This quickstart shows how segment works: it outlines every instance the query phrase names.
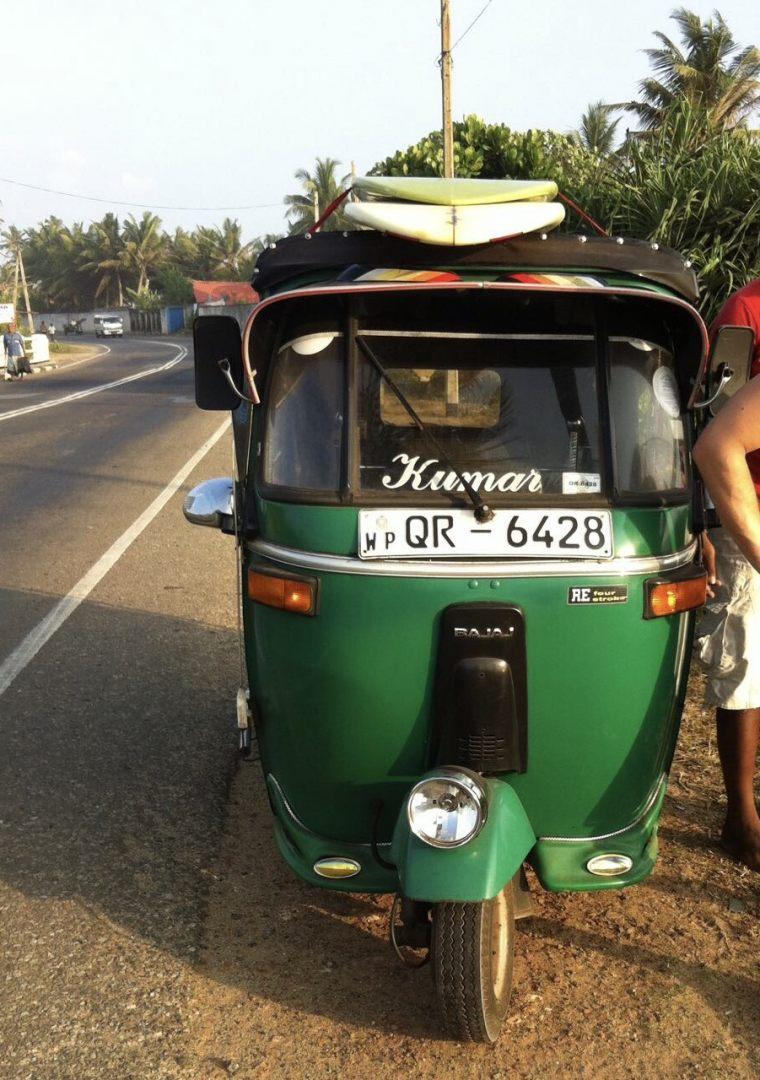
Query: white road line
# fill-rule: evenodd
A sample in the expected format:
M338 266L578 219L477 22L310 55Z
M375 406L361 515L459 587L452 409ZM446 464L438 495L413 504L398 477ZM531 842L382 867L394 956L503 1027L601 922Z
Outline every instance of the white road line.
M101 345L93 347L105 350L103 352L95 353L94 355L88 356L70 363L65 363L59 366L55 371L63 372L68 370L83 363L89 362L95 359L101 358L112 351L110 347ZM51 360L55 360L55 354L52 355Z
M165 364L141 371L117 380L104 384L100 384L93 387L58 398L50 399L44 402L0 413L0 422L37 411L54 407L85 398L92 395L127 384L154 374L168 370L173 367L186 357L188 352L187 347L172 345L179 350L177 355Z
M15 679L93 590L172 497L197 465L230 427L231 422L229 417L185 464L146 509L95 563L73 587L31 631L0 665L0 697Z

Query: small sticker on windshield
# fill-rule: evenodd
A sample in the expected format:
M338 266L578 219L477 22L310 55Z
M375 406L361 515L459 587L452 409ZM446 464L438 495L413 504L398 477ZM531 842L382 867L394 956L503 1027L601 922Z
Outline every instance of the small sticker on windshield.
M562 477L562 494L588 494L599 493L601 490L601 481L600 474L590 473L568 472L563 472Z

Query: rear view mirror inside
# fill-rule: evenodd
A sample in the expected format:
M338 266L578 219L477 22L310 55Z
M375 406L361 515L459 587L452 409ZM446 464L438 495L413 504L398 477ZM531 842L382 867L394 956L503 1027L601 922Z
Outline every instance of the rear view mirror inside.
M231 316L214 316L196 317L193 326L195 373L195 392L196 404L203 410L233 410L240 404L240 398L234 391L220 363L227 360L229 375L235 386L241 390L244 386L240 328L236 319Z

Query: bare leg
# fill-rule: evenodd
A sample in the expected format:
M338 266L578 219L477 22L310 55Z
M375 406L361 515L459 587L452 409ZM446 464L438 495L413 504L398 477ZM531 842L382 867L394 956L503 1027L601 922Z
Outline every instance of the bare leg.
M726 850L755 871L760 871L760 818L755 800L754 783L757 750L760 739L760 709L740 710L717 709L717 742L727 796L727 813L721 840Z

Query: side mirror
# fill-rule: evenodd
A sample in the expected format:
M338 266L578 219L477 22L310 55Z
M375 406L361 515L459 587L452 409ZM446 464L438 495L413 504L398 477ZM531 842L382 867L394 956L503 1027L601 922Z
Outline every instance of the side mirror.
M241 350L241 333L237 320L230 316L201 316L194 319L193 330L195 377L195 402L201 409L225 411L234 410L240 404L240 394L235 392L234 387L243 388L243 368ZM220 365L226 362L227 374Z
M726 325L719 328L714 338L709 357L707 381L709 396L705 401L697 403L694 407L698 409L709 407L712 415L716 414L749 379L754 348L754 332L751 327Z
M183 512L187 521L192 524L218 528L225 533L234 534L234 486L231 478L216 478L201 483L189 492L184 501Z

